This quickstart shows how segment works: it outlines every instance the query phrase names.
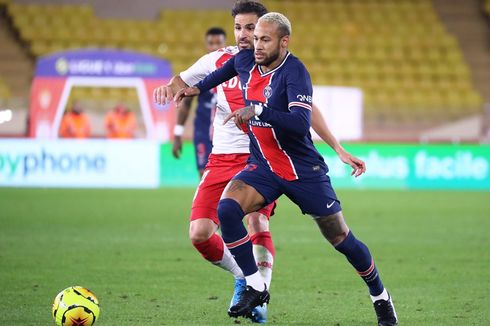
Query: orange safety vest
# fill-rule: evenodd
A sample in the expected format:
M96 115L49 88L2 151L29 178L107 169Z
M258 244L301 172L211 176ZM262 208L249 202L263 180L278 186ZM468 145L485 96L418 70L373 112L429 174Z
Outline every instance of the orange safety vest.
M108 138L134 138L134 135L137 125L135 114L133 112L129 112L121 114L116 112L111 111L106 115L105 124Z
M88 117L85 113L76 114L69 112L63 116L59 132L59 136L65 138L86 138L90 137L91 129L90 123Z

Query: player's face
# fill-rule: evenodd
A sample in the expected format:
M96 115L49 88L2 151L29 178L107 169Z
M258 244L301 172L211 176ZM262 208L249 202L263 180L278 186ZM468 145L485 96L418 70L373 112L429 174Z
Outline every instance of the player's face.
M254 50L255 62L260 65L268 66L277 61L280 56L281 52L287 49L288 36L280 37L279 32L277 25L262 21L257 24L254 33L254 42L255 52Z
M236 43L240 50L245 49L253 49L253 35L256 24L258 20L258 15L251 13L245 14L239 14L235 16L234 23L234 34Z
M226 43L225 36L221 34L217 35L207 35L205 40L206 48L208 52L212 52L224 47L225 47Z

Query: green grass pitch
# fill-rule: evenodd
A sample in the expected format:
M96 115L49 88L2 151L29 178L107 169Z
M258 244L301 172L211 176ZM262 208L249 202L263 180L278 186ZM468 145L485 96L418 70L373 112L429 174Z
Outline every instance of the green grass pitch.
M225 314L232 292L233 281L230 275L204 261L191 245L187 237L188 219L194 189L124 190L0 189L0 325L55 325L50 314L52 301L58 292L71 285L82 285L94 291L101 303L101 317L96 325L232 325L236 323ZM338 191L347 221L357 236L368 245L376 260L382 279L394 298L401 325L490 325L490 196L489 192L375 191ZM271 225L276 248L276 256L269 309L269 323L280 325L375 325L375 316L364 284L341 255L331 248L321 236L314 222L304 215L287 199L282 198ZM248 324L247 320L241 319L240 324Z

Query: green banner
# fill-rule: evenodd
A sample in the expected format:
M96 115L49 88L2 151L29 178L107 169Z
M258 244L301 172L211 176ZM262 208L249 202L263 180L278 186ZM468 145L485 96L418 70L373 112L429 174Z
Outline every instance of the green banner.
M476 145L431 145L409 144L352 144L344 146L350 153L366 161L367 170L365 174L358 178L351 178L350 173L351 169L340 161L333 151L326 144L317 144L317 148L324 157L330 169L329 174L335 187L344 188L389 188L424 189L490 189L490 146Z
M349 144L343 145L348 152L366 161L367 172L359 178L355 178L350 175L352 169L347 165L342 163L333 151L325 144L316 142L316 147L324 157L330 169L329 175L335 188L398 189L459 189L490 190L490 145L433 145L411 144ZM165 144L161 145L160 166L160 178L161 186L196 186L199 180L196 168L192 144L188 143L184 145L182 157L178 160L172 157L171 144Z
M174 158L172 154L172 143L166 143L160 145L160 186L194 186L198 184L199 180L199 176L196 165L193 144L191 143L184 143L183 146L182 153L179 159Z

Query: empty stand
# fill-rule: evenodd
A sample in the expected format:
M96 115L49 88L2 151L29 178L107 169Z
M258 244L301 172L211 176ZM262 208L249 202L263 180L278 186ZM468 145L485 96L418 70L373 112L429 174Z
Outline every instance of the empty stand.
M305 63L315 84L361 87L365 93L365 121L368 127L409 125L428 126L481 112L482 98L473 85L470 71L457 40L449 33L441 22L430 0L304 0L265 0L265 4L269 10L282 12L291 20L293 27L291 51ZM8 11L16 28L34 56L39 56L65 49L84 47L104 47L136 50L171 60L176 73L186 68L204 53L203 36L206 29L213 26L223 27L228 32L228 44L234 44L232 20L229 10L163 10L155 21L104 19L97 17L89 5L42 5L9 3Z

